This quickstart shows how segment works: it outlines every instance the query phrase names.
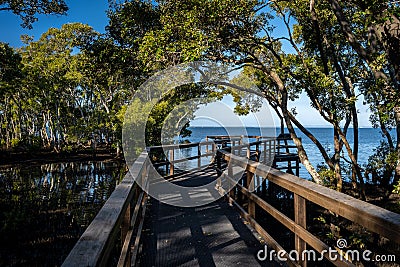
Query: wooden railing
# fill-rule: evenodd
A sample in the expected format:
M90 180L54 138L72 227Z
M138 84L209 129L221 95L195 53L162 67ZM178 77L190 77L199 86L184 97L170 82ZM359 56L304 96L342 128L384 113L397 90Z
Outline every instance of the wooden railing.
M197 165L196 165L198 169L204 167L201 162L201 159L205 157L209 157L214 155L217 148L216 143L212 142L195 142L197 143L178 144L148 147L147 149L151 159L154 154L156 159L152 166L156 167L165 166L166 170L166 176L171 176L175 175L175 166L180 163L193 160L197 160ZM178 150L190 149L191 148L197 148L194 156L179 158L178 159L176 155ZM205 147L204 153L202 153L202 147Z
M118 266L131 266L130 262L135 262L138 250L146 208L147 195L145 191L140 188L135 181L139 181L141 185L146 186L147 178L147 167L149 163L147 152L140 155L122 181L116 188L92 222L80 238L61 266L110 266L112 260L118 260ZM119 251L116 259L112 259L111 254L116 247L120 247ZM117 244L118 240L121 240L121 245Z
M254 138L258 140L250 143L243 143L242 141L244 136L228 138L222 137L223 138L212 141L199 142L183 144L179 144L147 147L147 151L152 159L152 155L158 155L154 158L158 158L153 162L153 166L156 167L165 166L166 177L175 175L176 165L180 163L193 160L197 160L197 169L209 166L210 162L202 165L202 158L207 157L214 157L216 153L217 149L227 149L234 148L237 153L246 157L249 158L253 155L264 162L273 160L275 152L275 138L256 136L245 136L245 138ZM191 149L189 148L197 148L194 156L179 158L177 156L177 150ZM212 137L207 137L208 139Z
M356 266L352 263L339 255L342 251L337 251L336 260L332 260L336 257L328 257L328 254L322 252L330 250L330 247L307 230L306 213L307 215L306 206L307 201L314 203L334 213L360 225L369 230L400 244L400 215L359 200L352 197L306 180L290 174L284 173L258 162L252 161L224 150L219 150L217 155L219 161L223 160L227 162L227 169L218 169L221 174L217 183L217 188L221 195L226 195L230 202L238 208L242 215L259 234L264 238L271 249L284 252L283 256L287 258L290 266L306 266L307 261L291 262L288 254L282 247L260 224L256 217L256 206L268 213L280 222L295 235L295 249L300 256L306 249L307 244L321 255L323 255L337 266ZM257 195L253 193L249 189L254 181L253 176L255 175L267 179L269 183L273 183L293 193L294 195L294 221ZM237 184L237 179L233 179L235 174L234 169L239 167L245 169L246 173L244 186ZM247 211L236 201L236 192L240 192L247 198ZM229 192L224 188L232 188ZM231 152L235 151L234 147Z

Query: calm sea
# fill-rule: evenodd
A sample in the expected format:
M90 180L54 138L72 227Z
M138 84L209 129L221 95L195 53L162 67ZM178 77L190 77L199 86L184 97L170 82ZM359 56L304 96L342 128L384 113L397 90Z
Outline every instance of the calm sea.
M359 162L361 165L366 164L370 155L374 153L374 149L384 140L379 129L369 128L359 128ZM184 138L192 142L198 142L204 140L205 136L216 135L240 135L244 134L244 129L233 127L226 128L218 127L191 127L189 128L192 132L191 136ZM329 128L307 128L321 143L325 147L329 154L332 154L333 150L333 130ZM302 138L303 144L311 162L316 166L318 164L323 162L323 158L316 147L300 130L296 129L298 136ZM257 127L247 127L246 129L247 135L260 135L260 131L264 134L273 135L274 130L268 129L261 129ZM309 178L309 175L303 166L300 170L300 176L304 178ZM351 144L353 144L353 133L352 129L349 129L348 134L348 139ZM280 133L280 129L275 129L276 136ZM395 135L393 131L391 135Z

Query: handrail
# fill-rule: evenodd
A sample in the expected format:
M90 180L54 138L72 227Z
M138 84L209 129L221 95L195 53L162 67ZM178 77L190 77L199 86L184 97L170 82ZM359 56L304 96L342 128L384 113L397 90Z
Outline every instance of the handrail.
M158 150L164 149L162 150L180 149L194 147L204 145L211 145L216 142L208 141L203 142L188 143L176 144L164 145L154 146L148 147L147 150L155 150L160 149Z
M223 150L218 150L218 156L228 162L228 170L222 173L217 184L217 188L221 194L226 194L230 202L236 205L242 214L250 223L266 240L271 247L277 250L282 250L281 246L257 223L255 216L255 205L257 205L262 209L280 221L286 227L295 234L295 244L296 250L300 253L305 250L307 244L320 253L324 250L328 249L328 246L316 237L306 230L306 201L312 202L358 224L395 242L400 244L400 215L368 203L359 200L347 195L290 174L284 173L258 162L243 158ZM289 191L294 193L295 221L290 219L255 194L249 191L254 174L267 180ZM236 183L233 177L233 166L237 166L247 171L247 186L242 186ZM248 210L247 212L234 200L234 191L236 188L246 196L248 200ZM343 261L331 261L338 266L355 266L343 258ZM226 179L232 186L230 192L225 192L223 186L222 179ZM299 262L298 264L305 266L306 262ZM220 168L219 172L223 172Z
M154 151L158 151L167 152L165 156L166 160L154 162L153 165L155 167L165 166L166 170L165 170L167 174L166 177L173 176L175 175L175 165L179 163L191 160L197 159L197 168L199 169L205 166L201 166L201 158L215 155L216 147L216 142L197 142L195 143L179 144L156 146L148 147L147 150L151 158ZM182 149L192 148L197 146L197 154L194 156L183 158L175 159L175 150ZM201 147L206 145L206 152L202 154ZM208 148L211 144L212 152L209 152Z
M142 180L141 184L146 184L148 157L147 153L143 152L135 162L130 170L119 185L115 189L111 195L92 222L80 238L61 266L105 266L109 263L111 252L114 248L119 235L121 236L123 250L119 262L119 266L129 265L132 257L134 261L135 254L130 252L131 242L136 227L137 233L136 238L140 239L141 229L143 222L147 196L136 183L138 179Z
M221 141L215 142L211 141L191 143L183 144L179 144L156 146L148 147L147 150L150 155L151 155L153 151L158 151L169 152L165 156L169 159L153 163L154 167L166 166L166 173L168 174L166 177L175 175L175 165L179 163L191 160L198 159L197 165L197 169L199 169L209 165L208 163L204 166L201 165L201 158L205 157L214 156L217 149L216 143L217 144L225 141ZM255 147L255 155L259 158L260 151L260 146L264 145L263 154L263 158L266 159L268 154L268 161L272 158L275 152L275 139L271 138L265 138L265 139L243 144L235 145L235 141L230 140L233 142L232 146L223 148L222 149L229 151L233 149L241 152L243 148L247 148L246 155L249 159L251 156L251 147ZM193 156L189 157L175 159L175 149L181 149L192 148L197 146L197 154ZM202 146L206 146L206 150L203 154L201 148ZM208 148L211 144L211 153Z
M207 135L206 138L217 139L239 139L243 138L260 139L260 138L267 139L276 139L276 137L269 136L255 135Z

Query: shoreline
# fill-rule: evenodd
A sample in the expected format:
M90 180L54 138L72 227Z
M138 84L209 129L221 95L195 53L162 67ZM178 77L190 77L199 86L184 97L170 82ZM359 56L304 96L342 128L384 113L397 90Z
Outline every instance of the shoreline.
M0 151L0 168L5 168L18 165L24 165L28 164L33 165L37 165L53 163L62 162L89 161L100 161L109 160L124 161L123 154L119 155L107 149L99 149L95 151L91 151L85 150L73 152L59 152L59 153L51 151L35 151L31 152L21 151L20 152L14 151Z

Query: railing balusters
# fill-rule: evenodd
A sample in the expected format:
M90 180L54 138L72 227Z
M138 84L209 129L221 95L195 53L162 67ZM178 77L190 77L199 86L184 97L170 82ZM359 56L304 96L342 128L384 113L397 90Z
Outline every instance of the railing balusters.
M222 174L222 154L221 152L217 150L216 157L217 170L217 174L220 175Z
M263 152L263 158L262 162L265 163L267 163L266 153L267 151L267 142L268 142L270 141L265 141L263 144L264 147Z
M201 144L200 142L197 148L197 153L198 159L197 166L200 170L201 166Z
M246 187L249 192L252 188L250 187L254 187L254 173L253 173L248 170L246 173ZM249 197L248 200L248 211L249 215L253 218L255 218L255 204Z
M169 166L170 166L169 175L172 175L170 176L174 175L174 163L173 163L175 159L175 156L174 149L171 149L169 152L169 163L170 161Z
M296 223L305 229L307 228L306 225L306 200L302 197L297 194L294 194L294 213L295 223ZM299 237L296 233L295 238L295 248L297 252L301 255L301 253L307 249L307 245L305 241ZM305 261L301 261L299 262L302 267L306 267L307 266L307 262Z
M265 162L266 164L268 160L268 162L271 160L272 156L272 140L268 140L268 159L269 160L265 159L266 160Z
M121 245L122 247L125 241L125 238L131 226L130 224L131 212L131 203L129 203L127 207L126 211L121 224Z
M256 156L255 154L256 158L256 161L259 161L260 157L259 143L257 143L256 144ZM258 142L258 140L256 141Z
M232 200L235 199L235 187L233 184L232 186L230 182L228 182L230 190L229 193L230 199L229 197L229 202L232 206L233 203ZM228 164L228 175L229 177L233 177L233 167L231 163L230 162L226 163Z
M325 257L337 266L356 266L345 258L341 257L338 250L331 255L336 255L331 258L327 256L326 251L331 248L307 230L306 209L307 201L310 201L333 212L347 219L359 224L373 232L378 233L392 241L400 244L400 215L359 200L330 189L274 169L270 169L270 167L247 159L219 149L218 156L227 161L229 166L237 166L246 169L245 186L238 184L229 191L234 192L235 189L243 196L248 206L246 212L241 205L236 202L233 196L229 193L229 202L234 204L260 235L266 238L268 245L273 247L280 247L255 220L255 215L256 205L278 220L286 227L295 234L295 250L299 256L298 263L286 262L292 265L307 266L307 253L308 246ZM271 182L293 193L294 195L294 221L252 192L254 178L257 175L266 178ZM236 182L228 168L228 174L222 175L229 185ZM268 146L272 146L274 140L268 140ZM224 194L225 190L220 187L219 192Z

